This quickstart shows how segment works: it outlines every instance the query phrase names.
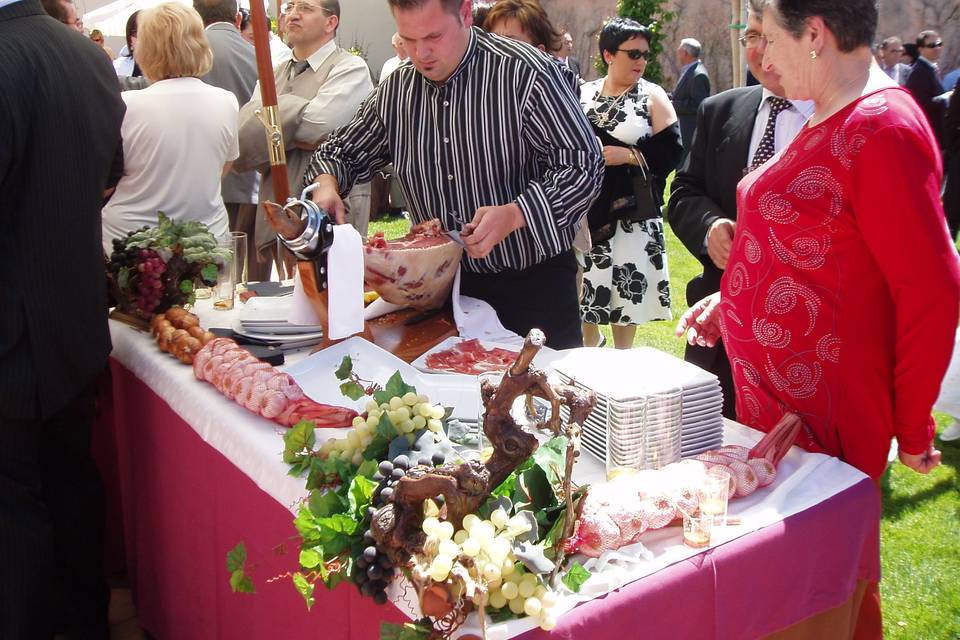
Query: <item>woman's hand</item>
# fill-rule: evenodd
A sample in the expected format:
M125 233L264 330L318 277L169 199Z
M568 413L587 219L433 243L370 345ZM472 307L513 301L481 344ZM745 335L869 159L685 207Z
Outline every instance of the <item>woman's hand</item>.
M616 166L636 163L632 151L626 147L611 145L603 146L603 155L606 166Z
M721 294L717 292L706 297L695 304L683 315L678 324L675 335L681 338L686 333L687 342L691 345L697 345L703 347L713 347L721 337L718 306L721 300Z
M933 441L928 446L928 450L920 454L909 454L901 450L898 454L900 462L906 466L919 473L924 474L928 473L940 464L942 455L940 451L934 448Z

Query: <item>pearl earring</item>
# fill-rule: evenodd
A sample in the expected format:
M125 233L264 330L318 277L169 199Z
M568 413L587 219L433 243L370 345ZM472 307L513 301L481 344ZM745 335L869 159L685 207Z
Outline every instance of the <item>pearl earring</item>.
M815 50L811 50L810 52L810 56L812 60L816 60L818 57L818 55L816 51Z

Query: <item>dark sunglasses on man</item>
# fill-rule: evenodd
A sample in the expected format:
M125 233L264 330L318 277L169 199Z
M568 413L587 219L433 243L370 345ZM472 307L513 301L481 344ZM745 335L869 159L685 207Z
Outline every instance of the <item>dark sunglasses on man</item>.
M920 48L930 48L934 49L943 47L943 40L939 40L935 42L930 44L925 44Z
M635 60L645 59L649 60L650 54L650 50L630 49L617 49L618 52L625 52L630 59Z

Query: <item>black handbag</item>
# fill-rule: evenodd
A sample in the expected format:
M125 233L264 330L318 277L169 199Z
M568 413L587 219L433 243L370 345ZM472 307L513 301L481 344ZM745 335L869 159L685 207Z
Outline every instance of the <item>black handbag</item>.
M611 202L609 213L603 224L591 229L591 238L594 243L602 242L610 239L614 235L617 225L621 222L639 222L660 217L661 213L661 205L656 193L655 181L642 154L636 154L639 165L626 167L631 187L631 192Z

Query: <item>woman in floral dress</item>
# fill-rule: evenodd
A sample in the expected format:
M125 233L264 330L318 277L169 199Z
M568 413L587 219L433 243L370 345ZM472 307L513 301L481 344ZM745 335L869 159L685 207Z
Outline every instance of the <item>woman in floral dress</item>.
M584 279L581 297L584 345L595 346L601 342L599 325L610 324L616 346L624 349L632 346L637 325L648 320L671 320L670 290L662 218L659 213L666 176L676 168L682 153L676 114L666 94L661 87L642 79L650 49L650 31L630 19L615 18L605 25L599 38L600 50L608 66L608 76L581 86L581 104L602 145L606 167L602 191L587 217L594 237L593 247L584 257ZM642 166L652 174L657 207L652 213L639 211L633 188L633 176Z

